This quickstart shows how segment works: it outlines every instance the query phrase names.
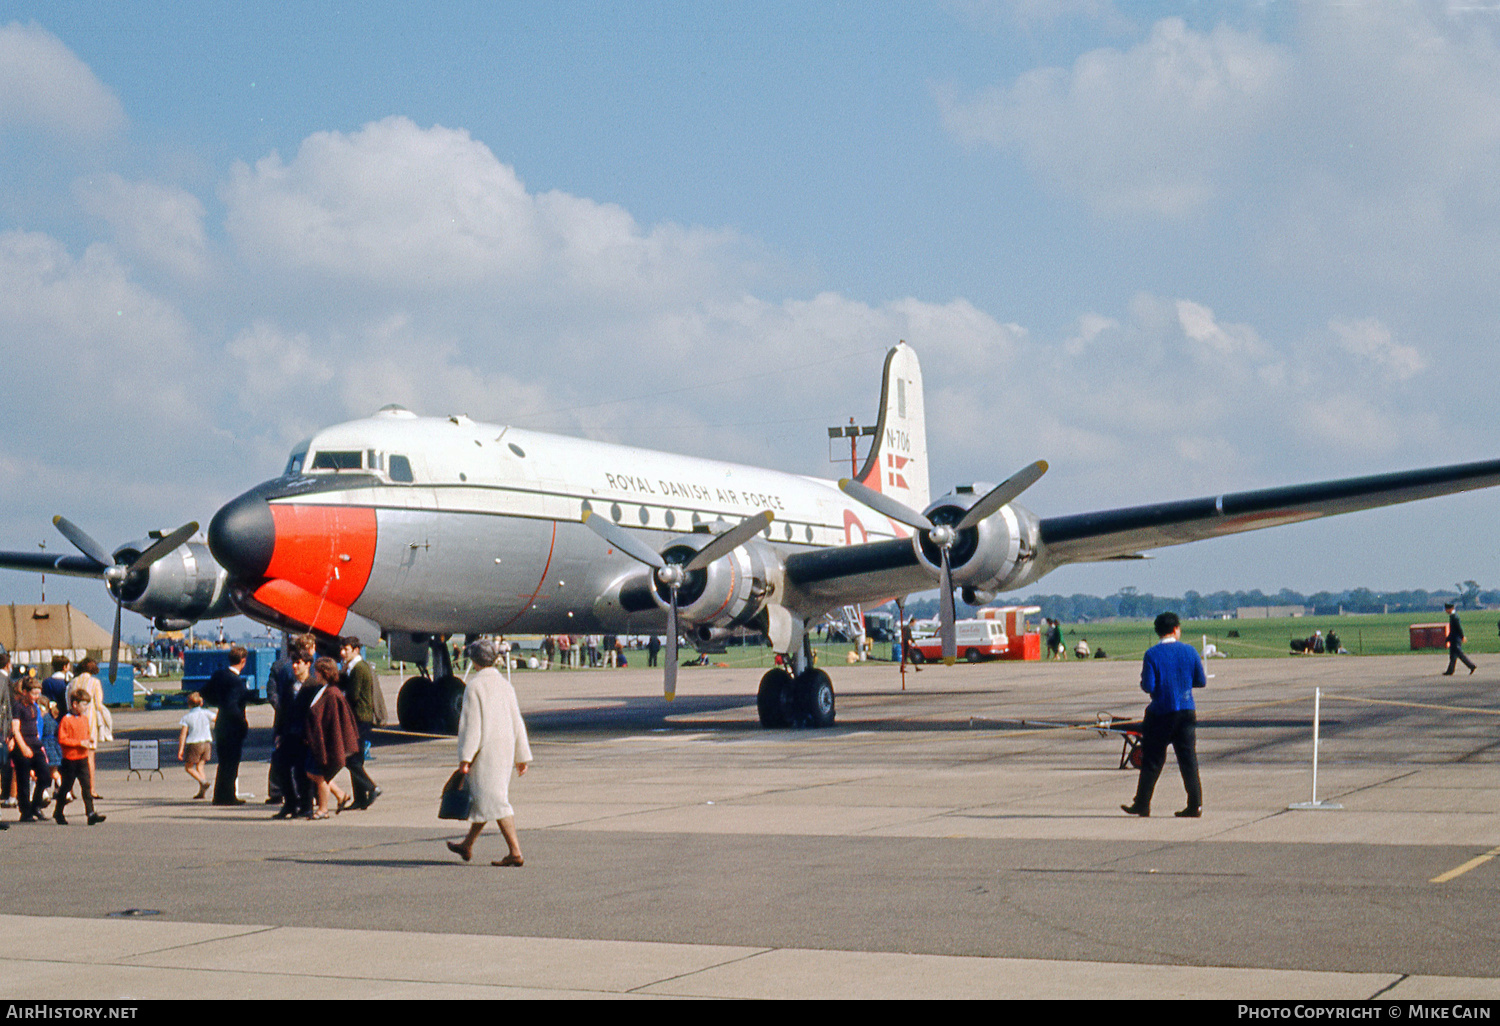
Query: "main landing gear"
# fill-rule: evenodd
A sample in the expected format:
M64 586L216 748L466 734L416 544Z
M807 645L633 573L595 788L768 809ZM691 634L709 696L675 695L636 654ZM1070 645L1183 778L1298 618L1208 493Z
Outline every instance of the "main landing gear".
M419 667L424 673L408 679L398 693L397 712L399 725L404 730L419 733L457 734L465 687L464 682L452 672L452 663L446 637L434 637L428 642L433 658L434 678L427 675L425 665Z
M769 729L793 727L827 728L833 726L835 718L835 698L831 680L824 670L809 667L795 677L786 668L777 666L764 675L760 683L757 702L759 717L762 726Z

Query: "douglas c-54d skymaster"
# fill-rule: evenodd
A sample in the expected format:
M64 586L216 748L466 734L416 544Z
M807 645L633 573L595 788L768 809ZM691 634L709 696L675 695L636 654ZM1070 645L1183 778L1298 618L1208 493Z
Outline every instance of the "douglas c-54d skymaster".
M675 695L678 634L705 646L735 627L758 629L785 661L760 680L757 709L765 727L832 725L836 704L829 675L812 665L808 628L830 610L938 588L945 660L956 658L953 590L973 604L1024 586L1066 563L1139 558L1143 550L1500 484L1500 459L1058 517L1038 517L1013 501L1047 470L1039 460L997 486L966 486L930 502L922 382L916 354L902 342L887 355L875 444L855 479L839 482L475 422L464 416L420 417L399 406L328 428L294 450L282 474L229 502L211 519L207 546L191 540L196 524L109 553L61 516L54 521L84 556L0 553L0 567L102 577L117 602L116 645L120 608L130 608L168 627L239 611L269 626L390 642L393 657L422 662L430 649L435 677L407 680L398 703L399 720L409 729L454 729L463 683L450 674L448 639L486 633L665 633L665 692Z

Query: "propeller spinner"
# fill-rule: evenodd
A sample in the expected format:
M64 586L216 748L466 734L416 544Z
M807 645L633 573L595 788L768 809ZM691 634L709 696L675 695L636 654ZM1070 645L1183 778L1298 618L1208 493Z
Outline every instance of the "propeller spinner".
M852 479L841 479L839 486L847 495L893 520L923 532L940 553L940 630L944 663L951 665L957 659L956 617L950 561L950 551L962 532L974 527L1012 501L1033 484L1048 470L1048 463L1039 460L1017 472L976 501L956 524L935 523L925 515Z
M108 679L112 685L117 678L120 643L124 585L132 576L143 572L156 562L191 538L199 529L198 522L190 522L157 540L129 563L118 562L95 540L75 524L58 514L53 519L54 525L79 551L100 566L106 584L116 601Z
M768 510L747 518L729 530L717 536L684 563L669 562L653 549L609 520L585 510L582 522L602 538L627 555L653 569L657 580L667 587L669 594L666 657L664 667L664 695L669 702L675 698L677 671L678 593L690 573L704 569L766 529L774 518L773 512Z

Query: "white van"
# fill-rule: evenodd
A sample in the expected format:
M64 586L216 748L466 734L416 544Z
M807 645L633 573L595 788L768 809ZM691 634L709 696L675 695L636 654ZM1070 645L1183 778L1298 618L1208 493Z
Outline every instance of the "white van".
M1002 657L1008 653L1009 641L1001 622L995 620L972 619L955 621L957 656L971 662ZM926 661L940 661L942 657L942 645L940 635L913 638L909 657L911 662L919 664Z

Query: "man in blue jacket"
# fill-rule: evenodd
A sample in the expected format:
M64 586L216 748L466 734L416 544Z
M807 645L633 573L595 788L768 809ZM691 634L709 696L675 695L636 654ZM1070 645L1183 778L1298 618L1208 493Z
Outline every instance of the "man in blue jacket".
M1165 763L1166 749L1169 744L1174 749L1187 793L1187 806L1175 814L1179 817L1197 818L1201 815L1202 795L1195 749L1196 719L1193 690L1206 686L1206 675L1201 658L1191 645L1180 643L1181 627L1177 614L1166 612L1156 616L1154 627L1160 642L1147 651L1143 659L1141 687L1151 698L1143 723L1142 758L1136 794L1132 804L1120 806L1127 814L1145 817L1150 815L1150 804L1156 782Z

